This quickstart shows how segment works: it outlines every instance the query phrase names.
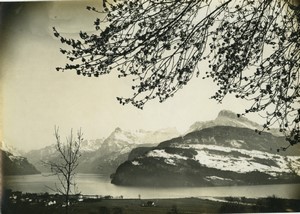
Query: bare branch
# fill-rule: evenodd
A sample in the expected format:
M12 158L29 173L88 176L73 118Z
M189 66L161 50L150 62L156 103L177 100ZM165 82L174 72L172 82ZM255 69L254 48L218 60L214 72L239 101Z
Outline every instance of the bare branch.
M55 127L54 135L56 140L56 149L59 157L55 161L42 162L50 168L52 175L56 175L60 184L58 186L55 182L55 189L51 189L65 196L66 209L66 213L68 213L69 199L69 195L73 193L75 194L77 190L76 186L75 177L76 173L75 170L79 164L80 152L80 146L83 140L83 135L80 129L77 134L76 140L73 135L73 131L71 130L70 136L66 138L66 142L64 143L60 142L59 128ZM72 185L74 191L72 191Z
M163 0L159 1L145 0L117 0L112 3L106 2L103 6L103 12L107 15L102 19L97 19L94 24L97 33L91 34L84 32L78 33L81 39L77 40L64 37L54 28L54 34L62 43L67 45L67 49L61 49L71 63L56 69L59 71L73 70L79 75L98 77L115 71L119 77L131 77L133 94L128 98L120 97L116 99L123 105L129 103L142 109L149 100L157 99L161 102L171 97L195 76L200 76L200 71L204 69L200 63L206 60L209 64L209 70L203 74L204 78L211 78L220 87L212 98L221 103L228 94L234 94L236 98L248 100L252 105L241 114L255 112L265 118L264 131L276 125L285 136L291 146L300 142L300 110L299 106L300 100L299 74L300 62L300 33L299 24L300 18L299 1L287 0L230 0L220 1L218 6L213 6L212 1L202 0L197 1L185 0ZM94 7L89 10L97 11Z

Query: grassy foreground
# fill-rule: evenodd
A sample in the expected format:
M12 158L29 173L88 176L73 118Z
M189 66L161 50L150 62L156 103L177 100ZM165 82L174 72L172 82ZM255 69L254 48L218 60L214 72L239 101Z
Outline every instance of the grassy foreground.
M196 198L164 199L154 199L150 200L146 199L94 199L86 200L82 202L78 202L70 207L70 214L132 214L158 214L162 213L167 214L175 214L182 213L186 214L207 213L241 213L245 212L249 213L262 212L300 212L300 200L282 199L272 197L256 199L240 198L226 197L228 198L216 198L212 199ZM13 203L15 204L8 203L2 207L2 214L14 214L18 213L27 214L27 213L34 214L36 213L41 214L55 214L66 213L63 207L57 205L45 206L44 204L36 203Z

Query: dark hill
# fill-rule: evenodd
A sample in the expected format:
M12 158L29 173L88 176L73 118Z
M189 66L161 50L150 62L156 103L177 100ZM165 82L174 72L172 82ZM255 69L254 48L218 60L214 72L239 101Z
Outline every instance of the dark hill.
M28 161L25 157L19 156L15 156L10 153L9 152L0 150L1 151L2 163L3 171L3 175L22 175L35 174L39 174L40 172L30 163Z
M112 177L112 183L119 185L140 186L196 186L241 185L266 184L300 182L300 171L298 167L300 165L299 146L297 145L286 151L277 152L278 148L288 146L284 138L275 136L269 133L265 133L259 134L248 128L244 128L225 126L216 126L197 131L190 133L185 136L172 139L161 143L157 147L151 148L143 148L133 151L129 160L119 166L116 172Z

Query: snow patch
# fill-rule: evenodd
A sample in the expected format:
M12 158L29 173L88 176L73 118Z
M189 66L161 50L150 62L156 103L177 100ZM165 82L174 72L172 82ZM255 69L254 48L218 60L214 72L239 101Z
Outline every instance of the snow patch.
M175 161L172 159L166 159L163 161L167 164L176 166Z
M156 149L154 150L153 150L149 152L148 152L146 156L149 157L156 157L168 159L182 159L186 160L188 158L177 154L171 154L167 153L164 149Z
M139 161L134 161L130 162L133 163L131 164L137 166L142 165Z
M205 178L208 180L217 180L228 181L232 181L232 179L219 177L217 176L206 176Z
M146 157L160 158L164 158L164 162L169 165L173 165L176 166L175 160L180 160L178 159L186 160L189 158L176 154L171 154L167 153L164 149L156 149L147 153Z
M10 160L14 162L15 161L21 161L25 159L24 157L18 156L10 155L8 156Z
M178 145L177 147L186 149L191 148L197 150L197 155L194 156L194 160L198 161L202 165L210 168L214 168L225 171L232 171L242 173L244 173L256 171L266 173L272 176L275 176L282 173L291 173L291 169L297 169L300 165L300 157L295 157L291 156L285 157L280 155L254 150L249 150L233 148L214 145L192 144L187 145ZM233 152L238 152L246 156L240 156L237 158L231 156L230 153ZM265 164L269 161L274 161L274 165ZM217 154L212 151L220 151L220 154ZM299 174L300 170L295 171ZM227 156L224 152L229 154Z
M3 142L4 141L0 141L0 148L3 152L4 151L8 152L15 156L21 156L21 152L19 150L12 146L8 144Z
M232 147L237 148L241 148L242 146L245 142L241 140L232 140L229 142Z

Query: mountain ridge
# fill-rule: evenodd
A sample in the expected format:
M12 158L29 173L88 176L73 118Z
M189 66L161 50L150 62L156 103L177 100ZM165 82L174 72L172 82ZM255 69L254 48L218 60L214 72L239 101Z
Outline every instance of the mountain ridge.
M118 127L106 138L91 140L84 140L81 147L82 154L80 163L78 167L78 172L87 173L101 173L110 174L115 171L119 164L127 160L128 155L131 150L139 146L155 146L162 141L179 136L179 132L173 128L168 128L160 130L151 131L139 130L130 131L124 130ZM57 158L55 144L37 150L33 150L26 153L26 157L42 172L47 172L50 170L42 164L41 160L54 160Z
M12 146L1 141L0 144L0 150L1 154L0 154L2 165L2 172L4 176L11 175L22 175L33 174L37 174L41 173L35 168L35 166L30 163L27 159L27 158L22 156L20 151L19 151Z
M22 153L24 153L20 150L19 150L13 146L12 146L8 144L3 141L0 141L0 148L3 152L4 151L8 152L15 156L22 156Z
M262 132L259 136L253 129L228 126L214 126L189 133L189 134L160 143L157 147L143 150L137 155L120 165L116 171L112 176L112 183L117 185L142 186L202 186L243 185L300 182L300 152L299 147L286 153L278 153L277 148L286 144L284 137L276 137L270 133ZM169 177L176 177L176 180L170 180Z
M214 120L204 121L198 121L194 123L190 126L188 130L185 134L206 128L217 126L227 126L238 127L247 128L255 130L263 130L263 126L255 122L250 120L244 116L240 115L229 110L221 110L218 114L216 118ZM273 128L269 130L264 130L264 132L269 132L277 136L282 136L282 132L281 134L278 129Z

